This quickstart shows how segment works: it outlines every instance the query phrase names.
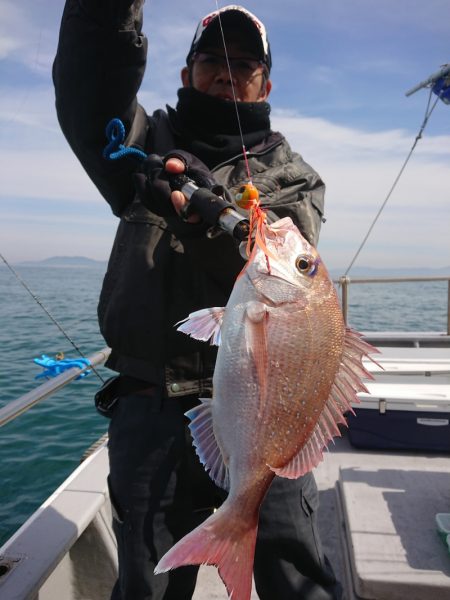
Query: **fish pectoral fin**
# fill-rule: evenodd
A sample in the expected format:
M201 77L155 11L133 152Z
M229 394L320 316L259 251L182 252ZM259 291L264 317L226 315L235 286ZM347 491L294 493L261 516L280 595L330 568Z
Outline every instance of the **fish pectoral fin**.
M269 312L268 308L264 303L257 301L247 302L245 320L245 336L247 351L249 355L252 359L256 370L258 384L260 392L260 397L263 398L267 389L268 367L268 353L267 324L269 316Z
M353 412L352 403L360 402L357 396L357 392L368 391L361 378L374 378L362 365L362 358L379 351L361 339L361 335L348 328L346 333L341 361L327 401L324 406L317 422L308 440L295 456L285 466L278 468L268 467L279 476L289 478L297 478L306 473L319 464L323 457L323 450L334 437L341 435L338 424L347 424L344 413L349 411Z
M221 341L221 327L225 311L225 307L210 307L212 308L203 309L193 312L185 319L176 323L177 330L186 334L197 340L204 341L210 340L210 344L219 346Z
M201 462L204 466L209 475L218 486L225 490L229 490L229 471L216 438L213 427L212 408L212 399L201 399L201 404L189 410L185 414L190 420L189 426L193 439L194 446Z
M263 322L268 314L268 309L267 305L259 301L249 301L246 306L246 315L251 322L257 324Z

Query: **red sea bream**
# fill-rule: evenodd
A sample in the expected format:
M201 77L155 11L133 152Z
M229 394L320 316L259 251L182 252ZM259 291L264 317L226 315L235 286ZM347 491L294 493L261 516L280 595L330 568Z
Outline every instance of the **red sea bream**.
M250 600L255 541L257 532L259 508L266 492L275 476L296 478L309 471L322 460L322 451L333 437L339 434L338 423L345 423L344 413L350 410L358 392L366 390L360 379L370 377L362 365L362 357L376 351L363 341L359 335L345 326L336 291L327 271L317 252L301 235L290 218L284 218L264 228L264 246L257 248L235 285L226 308L204 309L190 315L178 329L198 339L209 340L219 345L214 378L214 395L189 412L191 430L198 455L214 482L229 491L228 498L220 508L200 526L182 539L160 560L155 572L163 572L182 565L197 564L216 565L232 600Z

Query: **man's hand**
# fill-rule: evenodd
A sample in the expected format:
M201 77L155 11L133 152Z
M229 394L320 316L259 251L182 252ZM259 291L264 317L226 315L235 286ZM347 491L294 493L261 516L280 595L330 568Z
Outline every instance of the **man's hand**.
M223 203L228 203L219 197L223 192L223 188L217 185L207 166L194 156L184 150L175 150L163 157L156 154L151 154L143 161L142 168L134 174L133 179L137 193L143 205L162 217L172 219L177 215L192 225L215 225L219 213L224 208ZM188 200L180 190L184 181L192 180L198 189L193 195L189 194ZM202 195L201 208L206 204L206 211L202 210L191 200L195 197L198 201L198 194ZM186 211L188 215L185 220Z
M167 173L172 174L179 174L185 172L185 167L184 162L177 158L169 158L165 164L165 169ZM187 202L185 197L181 191L173 191L171 194L171 200L175 210L179 215ZM187 219L187 222L192 223L197 223L201 220L199 215L195 214L191 214Z

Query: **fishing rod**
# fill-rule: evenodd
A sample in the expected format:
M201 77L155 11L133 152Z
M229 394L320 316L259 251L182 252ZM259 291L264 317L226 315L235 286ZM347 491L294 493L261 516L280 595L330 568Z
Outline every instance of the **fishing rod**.
M89 368L93 371L103 384L105 382L103 378L94 367L91 360L84 354L74 341L67 333L62 326L50 312L39 298L31 289L25 281L0 252L0 258L14 276L26 290L34 300L46 314L52 322L56 325L59 330L75 350L81 357L85 361L89 364ZM15 114L14 113L10 120L11 122L16 120L18 114L22 109L28 99L28 93L26 93L18 104ZM42 38L42 27L39 32L39 36L34 60L34 64L37 64L41 50Z
M26 290L34 300L46 314L52 322L53 322L79 355L90 365L90 369L95 373L102 383L105 383L104 379L98 372L78 346L65 330L62 326L50 312L36 294L31 289L25 281L1 253L0 254L0 258L8 268L14 276Z
M196 182L184 173L175 174L165 173L172 191L181 191L187 201L180 211L179 216L186 221L190 215L195 213L201 216L204 222L212 226L207 235L214 238L220 228L241 243L248 241L265 220L265 215L259 205L259 193L257 188L253 185L238 107L236 92L227 47L218 0L215 0L217 15L231 89L247 176L247 183L240 186L235 198L237 206L250 212L250 218L245 217L235 210L233 204L218 193L213 190L199 187ZM126 147L123 143L126 137L125 126L119 118L113 118L106 127L106 135L109 141L103 152L103 156L109 160L121 159L127 156L143 161L147 160L147 154L141 150L133 147ZM176 152L172 152L165 156L164 163L173 158L181 160L187 170L188 166L184 157ZM246 255L249 256L249 245L247 245ZM258 234L254 237L258 244Z
M195 182L183 175L170 175L169 180L172 190L178 190L182 192L187 201L180 213L181 217L186 220L189 215L196 211L207 222L215 222L216 226L230 234L241 243L241 253L251 260L252 250L252 241L256 241L254 248L258 245L262 246L261 237L266 221L266 215L260 206L259 193L257 189L253 184L248 158L248 153L244 139L234 82L218 0L215 0L218 21L232 94L238 128L248 181L246 184L241 185L235 197L236 203L240 208L250 211L250 219L245 218L232 208L232 204L219 196L219 201L212 191L198 188ZM265 251L268 271L270 272L269 257ZM247 242L244 249L244 242Z

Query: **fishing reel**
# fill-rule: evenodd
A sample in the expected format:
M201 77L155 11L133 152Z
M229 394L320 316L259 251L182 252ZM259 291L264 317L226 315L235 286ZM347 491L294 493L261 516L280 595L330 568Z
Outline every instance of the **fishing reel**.
M187 201L182 210L180 215L183 220L187 220L189 216L195 213L199 215L204 221L212 226L210 234L212 237L217 233L216 229L218 228L228 233L238 241L243 242L247 240L250 232L250 227L248 219L236 211L231 203L223 197L223 187L217 186L211 190L198 187L195 181L191 179L184 174L177 174L175 175L169 175L169 183L172 191L181 191L185 197Z
M241 243L247 241L250 234L250 223L248 219L240 214L233 208L233 204L224 198L224 190L222 186L201 187L184 173L178 174L165 173L171 190L182 192L187 201L180 215L185 222L193 213L200 215L204 222L212 226L207 235L214 237L221 230L225 231ZM124 146L125 136L125 127L120 119L114 118L107 124L106 133L109 142L104 149L103 156L108 160L117 160L126 157L131 157L141 162L145 162L150 156L137 148ZM249 182L241 187L236 196L236 204L241 208L249 210L258 202L258 190ZM187 168L187 163L182 151L176 151L165 157L165 162L171 158L177 158L183 162Z

